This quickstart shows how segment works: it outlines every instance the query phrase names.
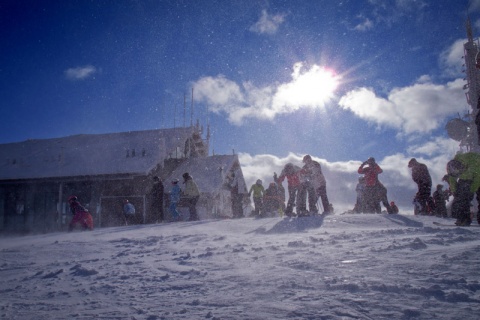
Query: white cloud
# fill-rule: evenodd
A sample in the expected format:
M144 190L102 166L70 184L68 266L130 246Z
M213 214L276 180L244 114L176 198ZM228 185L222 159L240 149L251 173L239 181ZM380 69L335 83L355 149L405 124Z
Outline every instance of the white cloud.
M463 46L467 39L458 39L449 47L442 52L439 59L440 65L444 76L451 77L463 77L462 72L461 74L462 69L462 65L465 61L461 58L464 56L464 48Z
M250 82L244 82L241 86L221 75L214 77L204 77L193 83L196 92L195 99L207 103L211 111L228 113L228 120L232 123L238 125L242 124L245 118L254 118L266 120L270 120L279 114L292 112L301 108L323 108L333 97L335 88L338 84L338 78L330 71L316 65L307 70L302 63L296 63L293 67L292 78L291 82L271 85L259 88Z
M452 159L460 147L458 141L446 138L440 137L435 137L434 140L429 141L420 145L416 144L410 146L407 150L407 153L418 156L422 156L420 155L431 157L440 155L444 154L449 155Z
M400 130L405 134L420 133L424 134L438 128L447 116L455 113L464 111L466 103L461 103L466 100L462 88L464 83L461 78L443 85L428 83L417 83L411 86L402 88L396 88L391 91L387 98L378 97L372 89L368 88L360 88L349 92L340 99L339 106L346 110L350 110L356 115L361 118L379 125L394 128Z
M470 0L469 3L469 12L479 12L480 10L480 0Z
M97 70L94 66L89 65L82 67L70 68L64 71L64 73L67 79L72 80L82 80L87 78L91 76L97 72Z
M260 18L255 24L251 26L249 30L256 33L261 34L272 34L276 33L280 25L284 22L285 18L285 14L269 15L266 10L262 10L262 13Z
M365 17L363 22L359 24L354 27L354 30L361 31L365 31L369 30L373 28L373 23L370 19L366 18Z

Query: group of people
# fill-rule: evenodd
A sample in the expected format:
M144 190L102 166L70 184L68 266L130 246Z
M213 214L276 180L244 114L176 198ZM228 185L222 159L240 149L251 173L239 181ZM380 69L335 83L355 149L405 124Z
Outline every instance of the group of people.
M196 209L196 205L198 201L200 196L200 192L198 186L191 175L187 172L182 175L184 187L183 191L180 187L178 178L171 181L172 187L169 193L169 198L170 202L169 206L169 210L174 220L178 220L180 217L177 207L179 203L182 195L189 210L189 221L195 221L200 220Z
M177 209L181 198L189 210L189 220L192 221L200 220L196 209L196 205L200 197L200 192L198 186L191 175L187 171L182 175L184 187L183 190L179 185L179 179L174 179L171 181L172 187L168 193L169 201L169 211L174 221L179 220L180 215ZM165 220L164 211L164 201L165 189L162 181L157 175L152 178L154 182L149 197L150 209L150 214L151 218L147 219L151 222L160 222ZM92 216L86 208L79 203L77 196L72 195L68 199L70 210L73 216L69 225L68 231L72 231L76 226L80 226L84 230L93 230L94 225ZM138 223L136 208L128 199L123 199L123 217L126 225Z
M442 180L448 183L449 189L443 191L443 184L438 184L432 195L432 179L427 166L413 158L408 162L408 166L411 170L412 179L417 185L418 189L413 200L415 215L435 215L439 217L447 217L447 210L446 203L453 194L451 210L451 216L456 219L455 224L459 226L467 226L472 223L473 215L471 211L471 203L476 193L478 205L478 212L480 212L480 154L472 152L457 154L452 161L447 162L447 173ZM375 159L370 158L358 168L358 174L364 174L359 180L357 187L357 201L354 211L359 212L380 212L380 201L384 204L389 214L399 212L393 202L388 203L386 188L378 181L378 174L382 173L382 169L375 163ZM477 213L477 220L480 225L480 214Z
M320 198L323 209L323 213L327 214L333 211L333 207L329 202L327 194L326 181L319 162L313 160L309 154L303 157L303 168L287 162L279 176L274 172L274 180L265 191L261 180L257 180L255 184L251 186L249 193L249 197L253 195L254 208L253 215L259 217L264 217L278 212L281 216L284 214L289 217L314 215L320 213L317 203ZM285 208L285 191L282 184L285 179L287 179L288 200Z
M327 214L333 212L333 207L327 197L327 184L320 163L313 160L309 154L303 157L303 166L299 167L291 163L286 163L279 177L275 172L272 181L266 190L263 186L262 182L259 178L251 187L248 194L250 198L253 194L254 210L251 215L258 217L266 217L278 214L282 216L305 216L319 214L319 198L323 209L323 213ZM456 219L456 224L460 226L467 226L472 223L471 202L476 194L478 202L478 209L480 213L480 154L471 152L456 155L447 165L447 173L442 180L448 183L449 189L443 191L443 184L438 184L432 196L432 179L427 166L413 158L408 162L413 181L417 184L418 190L414 197L414 214L423 215L435 215L441 217L447 217L446 201L453 195L452 209L451 215ZM389 203L386 188L379 180L378 176L383 171L372 156L360 165L357 172L361 175L356 187L357 197L356 203L353 211L360 213L381 213L381 202L389 213L398 213L398 208L393 201ZM169 210L174 220L178 220L180 216L177 207L182 197L189 209L190 216L189 220L199 220L196 208L200 195L198 187L190 174L187 172L182 175L184 188L180 188L178 178L171 181L172 187L169 193ZM70 232L79 223L83 229L93 230L93 219L89 212L79 202L76 196L70 196L68 200L73 217L69 225ZM158 221L164 220L163 211L163 202L164 188L162 182L156 175L150 201L153 214L158 216ZM135 207L126 198L123 206L126 224L132 221L135 214ZM243 217L241 197L232 196L232 209L234 217ZM287 179L288 200L285 207L285 190L282 184ZM480 214L477 214L478 223L480 224Z
M448 162L447 167L447 173L441 180L448 183L449 189L443 191L443 184L438 184L435 191L431 195L432 184L432 180L426 165L419 162L413 157L409 162L408 167L412 169L412 179L418 185L418 190L414 198L414 214L435 215L441 217L447 217L447 210L446 203L452 194L453 196L451 216L457 219L456 224L460 226L466 226L471 224L470 204L473 199L473 194L477 191L477 200L480 195L480 155L473 153L458 154L454 160Z
M182 175L184 188L182 189L179 184L180 180L176 178L172 179L170 191L166 192L162 180L157 176L153 176L154 183L150 195L150 212L156 222L161 222L166 220L164 213L164 195L168 195L168 210L174 221L180 220L180 214L177 209L181 200L189 208L189 220L192 221L200 220L196 209L196 205L200 197L200 192L198 186L191 175L187 171Z
M189 209L189 221L193 221L200 220L196 209L196 205L200 196L200 192L198 186L191 175L187 172L182 175L184 187L183 191L179 184L179 179L172 179L170 191L167 193L169 202L168 207L169 212L174 221L178 221L180 218L180 214L177 209L181 198ZM151 216L153 216L152 221L160 222L165 220L164 211L163 212L165 188L162 181L158 176L153 176L154 183L151 190L149 201L150 201ZM123 209L126 224L133 223L135 220L135 206L126 199L125 198Z

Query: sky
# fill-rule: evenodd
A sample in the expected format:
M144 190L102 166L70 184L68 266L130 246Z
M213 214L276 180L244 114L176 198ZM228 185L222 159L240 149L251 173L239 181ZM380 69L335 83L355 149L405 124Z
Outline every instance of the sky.
M475 35L480 34L480 0L462 1L393 0L297 1L100 1L7 1L0 2L0 100L2 115L0 119L0 143L86 134L132 131L189 125L199 120L200 124L211 129L210 154L239 154L247 184L261 178L267 183L288 161L300 165L303 155L310 154L322 164L333 201L344 207L352 206L358 166L369 157L374 157L384 170L380 179L388 188L390 197L405 209L410 208L415 189L407 167L408 160L413 157L429 166L435 186L445 173L445 165L458 149L458 143L447 137L444 127L448 120L465 114L469 109L463 88L465 75L462 71L463 44L466 40L465 22L470 17Z
M211 220L104 228L86 232L61 232L8 238L3 234L0 243L1 258L0 267L0 318L5 319L37 320L90 319L143 320L176 319L360 319L390 319L441 320L478 318L478 305L480 300L479 227L436 227L433 221L453 224L454 220L427 216L347 214L287 219L280 218Z

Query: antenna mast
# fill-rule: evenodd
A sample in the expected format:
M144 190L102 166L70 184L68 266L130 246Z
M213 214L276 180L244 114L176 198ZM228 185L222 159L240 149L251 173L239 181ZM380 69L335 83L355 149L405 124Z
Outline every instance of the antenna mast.
M468 144L471 149L469 151L479 152L480 149L478 136L479 124L476 120L479 110L480 86L480 75L479 66L476 65L479 57L479 45L478 40L474 39L470 19L468 16L466 24L467 41L464 45L464 50L465 68L467 83L463 88L468 90L466 93L467 101L471 108L471 117L470 122L471 134L468 140Z
M193 127L193 92L194 88L192 87L191 103L191 119L190 126Z

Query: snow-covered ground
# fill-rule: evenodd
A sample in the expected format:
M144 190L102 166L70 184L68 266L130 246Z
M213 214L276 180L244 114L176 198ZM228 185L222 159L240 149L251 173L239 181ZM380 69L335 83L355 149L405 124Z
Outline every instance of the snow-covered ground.
M62 233L0 238L0 319L313 319L478 319L480 312L480 227L440 227L433 225L434 220L453 224L453 220L422 216L373 214L344 215L292 219L270 218L265 219L215 220L108 228L87 232Z

